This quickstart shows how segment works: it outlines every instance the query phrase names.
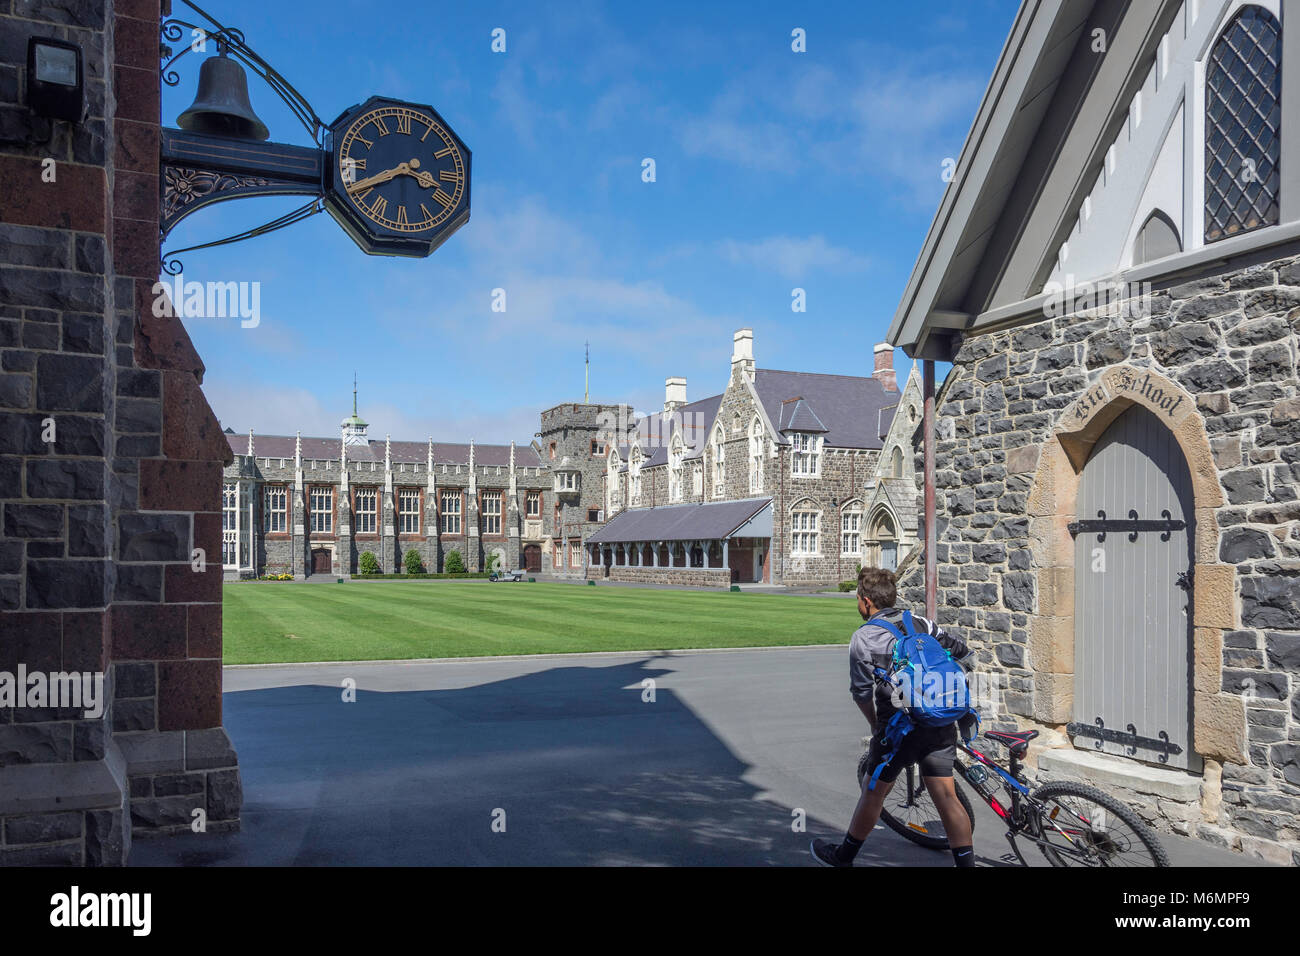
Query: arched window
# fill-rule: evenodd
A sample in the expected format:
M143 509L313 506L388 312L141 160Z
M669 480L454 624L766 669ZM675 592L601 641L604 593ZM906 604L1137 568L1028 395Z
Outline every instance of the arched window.
M681 501L683 493L683 444L681 434L673 436L669 451L669 497L671 501Z
M819 526L820 512L813 501L809 499L802 499L791 508L791 554L796 556L805 555L815 555L819 553Z
M629 458L628 478L629 482L629 506L637 506L641 504L642 488L641 468L643 456L639 446L634 446Z
M607 460L606 489L606 516L611 517L621 506L620 483L619 469L620 465L620 459L617 451L611 450Z
M891 476L894 478L903 478L903 455L900 447L896 445L892 450L891 459Z
M1272 13L1256 4L1243 7L1223 29L1206 62L1205 169L1204 198L1205 242L1211 242L1279 223L1282 28Z
M861 547L862 501L854 499L846 503L841 512L841 555L856 557L861 554Z
M720 425L715 432L713 443L714 482L713 493L714 497L720 497L724 494L726 477L725 458L725 447L723 430Z
M756 417L751 426L749 436L750 479L750 493L762 493L764 478L764 432L762 421Z
M742 434L742 420L739 411L733 412L732 423L732 435L738 435Z
M1155 210L1150 214L1136 237L1133 254L1133 265L1159 259L1182 251L1182 244L1177 230L1171 220L1161 210Z

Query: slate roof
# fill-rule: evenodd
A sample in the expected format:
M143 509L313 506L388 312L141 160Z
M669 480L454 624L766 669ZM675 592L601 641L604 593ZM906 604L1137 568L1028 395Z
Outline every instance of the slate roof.
M719 394L681 406L674 414L679 417L678 423L670 423L674 415L658 412L644 417L638 424L638 434L644 458L641 467L648 467L667 464L671 433L681 426L685 448L684 458L688 460L701 456L706 445L709 429L715 418L723 396ZM620 470L625 471L631 449L631 445L621 445L618 450L623 464Z
M805 400L799 397L792 400L785 400L781 405L780 421L777 426L777 430L784 433L789 431L806 432L827 432L828 430Z
M730 501L687 504L625 510L615 516L586 540L590 543L609 543L647 541L714 540L726 537L770 504L772 498L756 498Z
M769 418L779 431L787 429L823 432L825 446L849 448L881 449L900 398L900 392L885 389L878 379L866 377L756 369L754 387ZM795 398L802 399L798 403L786 401Z
M294 459L296 436L261 435L254 433L254 457ZM303 459L340 460L341 439L302 436L302 455ZM479 444L475 443L475 462L479 465L505 467L509 465L510 445ZM391 441L391 453L393 462L426 462L428 442ZM469 444L433 442L434 463L469 464ZM366 445L348 446L348 459L356 461L384 461L385 440L372 440ZM543 465L541 459L530 444L517 444L515 452L516 467L535 467ZM231 450L237 455L246 455L248 435L226 434Z

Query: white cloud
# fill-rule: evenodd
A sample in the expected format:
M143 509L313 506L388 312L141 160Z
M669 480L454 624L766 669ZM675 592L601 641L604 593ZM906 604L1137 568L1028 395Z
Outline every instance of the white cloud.
M754 241L724 240L717 244L719 253L730 262L751 265L765 271L776 273L788 279L798 279L814 271L861 272L870 267L870 260L845 248L833 245L819 234L806 237L776 236Z

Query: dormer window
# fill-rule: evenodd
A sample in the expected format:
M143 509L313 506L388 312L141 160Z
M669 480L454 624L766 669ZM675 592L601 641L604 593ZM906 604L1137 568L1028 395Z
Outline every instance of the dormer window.
M792 454L792 475L796 477L815 477L819 475L821 453L822 449L822 437L816 434L796 432L791 434Z

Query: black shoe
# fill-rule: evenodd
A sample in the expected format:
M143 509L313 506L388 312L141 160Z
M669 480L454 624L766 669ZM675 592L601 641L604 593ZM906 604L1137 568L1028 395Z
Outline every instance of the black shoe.
M838 845L825 839L817 838L810 843L810 850L814 858L820 865L830 867L852 867L854 863L841 861L837 855Z

